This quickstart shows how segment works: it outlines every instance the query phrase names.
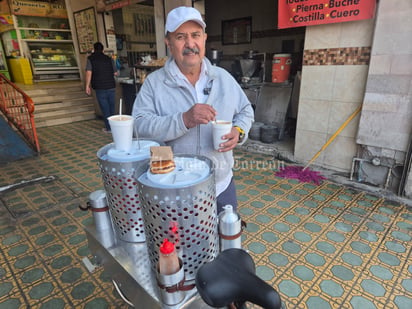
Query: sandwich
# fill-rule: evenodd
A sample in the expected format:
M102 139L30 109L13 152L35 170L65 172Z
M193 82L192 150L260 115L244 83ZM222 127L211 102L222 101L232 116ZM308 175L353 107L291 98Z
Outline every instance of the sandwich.
M151 163L150 168L150 172L153 174L165 174L170 172L174 170L175 168L175 164L173 160L168 160L164 161L155 161Z
M173 153L170 146L152 146L150 149L151 154L150 163L150 172L153 174L165 174L171 172L175 169L175 163L173 157Z

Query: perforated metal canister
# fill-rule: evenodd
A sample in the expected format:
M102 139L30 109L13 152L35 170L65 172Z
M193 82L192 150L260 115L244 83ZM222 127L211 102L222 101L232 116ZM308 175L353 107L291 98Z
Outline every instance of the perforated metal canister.
M137 182L134 175L140 171L147 170L150 154L150 145L159 145L158 142L142 140L138 146L134 140L134 147L140 147L138 151L127 154L116 152L113 144L109 144L101 148L97 153L108 204L116 234L122 240L130 242L145 242L144 224L142 216L141 207L137 186Z
M218 226L213 162L205 156L183 155L175 156L177 178L181 171L184 179L181 184L171 185L176 179L176 174L171 174L168 185L161 181L156 183L147 178L148 172L144 173L137 178L143 216L145 224L146 241L152 268L155 272L158 261L159 248L165 237L174 243L179 256L183 262L186 283L193 281L198 268L205 263L211 261L217 256L219 249ZM196 178L193 174L183 174L178 158L185 159L189 166L191 160L201 162L207 167L207 172L203 169Z

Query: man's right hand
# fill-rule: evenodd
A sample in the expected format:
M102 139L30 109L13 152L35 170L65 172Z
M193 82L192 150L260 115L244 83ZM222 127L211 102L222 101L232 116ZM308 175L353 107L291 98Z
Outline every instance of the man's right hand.
M211 121L215 120L217 113L215 109L211 106L207 104L205 104L197 103L193 106L187 111L183 113L183 119L184 123L187 128L192 128L198 125L199 124L206 124L210 122Z

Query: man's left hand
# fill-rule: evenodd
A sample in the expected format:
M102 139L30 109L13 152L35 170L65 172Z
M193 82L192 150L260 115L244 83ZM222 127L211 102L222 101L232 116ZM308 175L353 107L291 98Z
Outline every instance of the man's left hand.
M232 127L231 132L228 134L222 136L222 139L229 139L225 142L223 142L219 145L221 146L218 151L221 152L226 152L231 150L235 148L238 143L239 139L239 131L234 127Z

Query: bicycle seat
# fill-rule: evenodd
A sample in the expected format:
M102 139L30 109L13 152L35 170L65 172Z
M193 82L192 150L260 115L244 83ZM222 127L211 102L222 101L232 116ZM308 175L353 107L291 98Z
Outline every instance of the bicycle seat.
M233 248L224 251L219 254L216 259L203 265L198 269L195 280L196 287L200 295L205 303L212 307L223 307L235 304L236 308L242 308L247 301L267 309L281 309L281 300L279 294L271 286L261 279L255 273L255 265L251 256L245 250Z

